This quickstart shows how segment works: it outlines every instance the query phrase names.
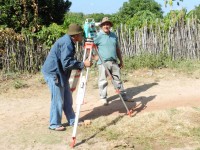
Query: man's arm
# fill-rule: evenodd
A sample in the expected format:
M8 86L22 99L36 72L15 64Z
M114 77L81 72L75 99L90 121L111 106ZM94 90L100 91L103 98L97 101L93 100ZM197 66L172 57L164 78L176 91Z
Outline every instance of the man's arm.
M122 68L123 68L123 62L121 52L119 47L116 48L117 56L120 62L119 67Z
M72 50L73 50L71 46L69 45L65 47L61 50L61 61L63 68L64 71L68 70L69 68L69 70L78 69L80 70L84 68L84 67L88 67L92 66L92 62L87 59L83 61L85 62L79 61L78 60L74 58L74 54Z
M76 60L74 57L74 54L73 49L71 45L67 45L67 44L63 46L61 50L61 61L63 68L63 69L65 72L68 68L69 70L76 69L80 69L80 70L84 68L84 63Z

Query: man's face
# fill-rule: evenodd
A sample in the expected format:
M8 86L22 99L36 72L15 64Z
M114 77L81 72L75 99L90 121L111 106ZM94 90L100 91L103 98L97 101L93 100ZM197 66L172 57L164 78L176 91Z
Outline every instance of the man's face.
M105 33L109 33L110 32L111 24L108 22L106 22L102 24L102 29Z
M75 35L74 39L76 40L74 41L81 42L83 40L83 36L81 32L80 34Z

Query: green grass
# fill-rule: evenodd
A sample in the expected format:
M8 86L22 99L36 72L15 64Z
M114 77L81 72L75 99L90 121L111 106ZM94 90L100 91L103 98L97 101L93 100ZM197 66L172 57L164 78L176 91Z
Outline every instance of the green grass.
M175 69L178 71L183 72L188 74L192 74L195 72L200 73L200 61L196 60L188 60L184 59L172 60L170 56L164 53L158 54L160 55L156 55L145 53L140 53L142 54L132 57L125 57L124 59L125 67L126 67L125 69L129 71L133 69L140 69L144 68L155 69L164 68Z
M125 63L126 69L135 69L148 68L152 69L159 68L163 68L167 67L167 64L165 64L171 60L171 57L166 54L167 53L162 53L158 55L151 54L147 53L140 53L142 54L131 57L125 57L124 61Z
M114 146L122 149L126 149L132 147L150 150L157 149L183 148L188 146L191 147L195 147L200 145L200 128L198 121L195 120L195 117L200 115L200 113L198 110L191 108L178 108L176 109L171 109L163 111L154 112L141 114L137 116L131 118L127 116L124 116L119 119L115 116L101 117L97 119L93 120L93 122L90 127L91 128L86 128L82 127L80 132L82 133L81 137L93 137L89 139L88 138L87 142L94 143L94 139L98 138L98 140L102 142L106 141L110 143L114 143Z
M24 81L19 80L15 80L13 84L13 85L15 89L26 88L28 87L28 84L24 83Z

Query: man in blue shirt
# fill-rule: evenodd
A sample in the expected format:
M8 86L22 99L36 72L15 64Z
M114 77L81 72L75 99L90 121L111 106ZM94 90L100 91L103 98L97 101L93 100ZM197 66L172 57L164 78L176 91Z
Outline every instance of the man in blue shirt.
M67 120L68 120L69 125L73 126L75 118L75 114L72 107L72 95L70 90L69 81L71 70L76 69L82 69L85 67L89 67L93 64L88 60L83 61L85 62L78 61L74 58L75 52L75 42L81 42L83 38L82 35L83 30L82 30L81 26L80 26L76 24L71 24L68 30L68 34L65 35L57 40L52 47L42 67L42 72L44 76L45 80L49 87L51 93L51 97L50 120L50 124L49 129L55 130L58 131L64 131L66 127L63 127L61 123L62 115L62 110L63 110Z
M99 54L103 60L106 66L110 72L113 77L114 81L116 82L121 93L125 101L129 100L128 99L124 90L124 88L122 82L120 78L120 68L124 67L123 66L123 62L120 49L119 50L118 40L117 36L112 32L111 33L110 29L113 25L111 21L109 21L108 17L104 17L102 20L102 22L100 24L101 30L98 34L96 38L94 39L94 43L97 45ZM101 60L99 59L97 63L98 64L99 72L99 79L98 83L99 89L100 98L104 105L106 105L108 104L107 97L107 86L108 84L107 79L107 75L104 67L102 64ZM118 58L119 60L119 65L117 62Z

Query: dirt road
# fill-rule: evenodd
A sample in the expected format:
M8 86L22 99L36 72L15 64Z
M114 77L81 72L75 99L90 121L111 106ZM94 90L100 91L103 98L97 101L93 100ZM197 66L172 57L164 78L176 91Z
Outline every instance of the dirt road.
M14 89L12 80L2 82L0 97L0 149L4 150L9 150L13 149L17 150L30 149L38 150L51 149L53 150L58 149L64 149L69 142L68 140L66 143L66 137L71 137L71 129L69 129L67 133L53 132L48 130L49 111L50 101L50 97L48 89L46 85L41 83L41 75L35 75L27 79L22 79L29 87L18 89ZM199 90L200 86L200 79L196 77L191 77L166 70L159 71L145 70L132 73L125 76L127 81L124 85L127 91L128 95L132 98L133 102L128 102L126 103L129 108L134 110L133 116L139 115L146 112L179 107L183 106L200 107L200 94ZM98 99L97 79L94 75L88 83L85 99L85 103L82 107L81 112L81 120L90 119L95 119L102 116L117 115L126 113L125 109L115 92L111 84L109 84L108 92L110 104L107 106L102 106ZM73 93L74 100L77 93ZM57 141L55 137L59 137ZM66 122L66 121L63 117L63 121Z

